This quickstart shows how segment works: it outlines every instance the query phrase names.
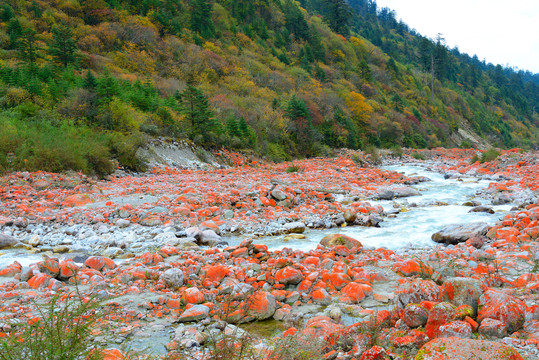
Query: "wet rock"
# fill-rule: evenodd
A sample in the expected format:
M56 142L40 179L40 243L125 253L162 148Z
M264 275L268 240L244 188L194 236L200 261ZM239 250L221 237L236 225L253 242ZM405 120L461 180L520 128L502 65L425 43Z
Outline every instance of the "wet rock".
M349 210L348 210L344 212L343 216L346 222L346 223L351 224L355 221L357 217L357 213L353 211Z
M361 242L355 239L345 235L341 234L330 234L321 239L320 244L327 247L344 246L349 249L362 248Z
M481 205L481 203L477 201L467 201L463 203L462 206L473 207L477 207Z
M19 241L15 238L11 236L7 235L3 233L0 233L0 249L3 249L10 248L17 244L18 242Z
M435 339L429 342L422 347L416 356L416 360L441 360L468 359L487 360L491 359L502 360L523 360L519 353L513 348L503 344L490 341L482 340L463 339L455 337L443 338Z
M383 188L378 190L378 192L372 197L376 200L391 200L395 198L399 198L422 195L418 191L410 187L402 186L401 187Z
M129 220L123 219L119 219L116 221L116 225L121 229L129 227L131 223Z
M434 233L431 237L433 241L440 243L451 244L457 244L479 235L485 235L489 228L489 224L482 222L476 222L478 223L462 224L458 224L448 225L438 232Z
M478 305L479 310L477 320L480 324L484 319L489 318L501 321L506 324L508 333L512 333L520 329L524 325L526 309L526 305L520 300L504 293L499 292L492 290L488 290L479 298Z
M474 207L468 211L469 213L476 212L482 212L492 214L494 214L494 210L490 207L486 206L477 206L475 207Z
M302 233L304 232L306 227L304 223L302 222L292 222L284 225L285 231L288 233Z

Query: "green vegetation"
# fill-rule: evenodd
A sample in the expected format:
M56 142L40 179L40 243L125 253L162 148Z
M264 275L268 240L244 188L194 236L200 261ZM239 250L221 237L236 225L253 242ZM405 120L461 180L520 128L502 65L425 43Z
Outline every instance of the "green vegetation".
M37 317L16 325L15 331L9 336L0 342L0 360L16 360L25 359L29 360L58 359L72 360L79 359L97 360L103 358L92 340L92 331L96 328L97 322L101 314L97 314L100 303L94 299L84 300L78 295L72 294L73 298L68 296L66 300L62 300L60 295L53 297L44 308L38 308Z
M288 173L292 173L299 172L301 168L299 165L294 165L296 164L289 166L286 171Z
M451 135L461 127L470 128L495 146L529 148L539 143L539 117L534 107L538 102L538 75L484 63L445 46L443 38L426 39L395 19L395 13L386 8L379 9L374 1L264 0L254 2L246 0L180 0L39 2L23 0L0 6L0 123L0 167L0 171L43 169L53 171L71 169L104 176L118 165L135 170L144 168L134 155L148 137L188 138L207 148L226 146L233 149L248 150L277 161L331 153L332 148L404 147L421 148L459 145Z
M491 148L481 153L479 156L476 154L471 158L470 163L474 163L478 162L483 163L493 161L497 159L500 154L500 152L493 148Z

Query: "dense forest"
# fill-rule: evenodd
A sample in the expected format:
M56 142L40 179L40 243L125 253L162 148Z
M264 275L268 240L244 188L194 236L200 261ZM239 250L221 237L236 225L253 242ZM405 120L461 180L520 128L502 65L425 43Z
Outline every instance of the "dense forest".
M434 39L425 38L396 19L396 13L369 0L171 0L13 0L0 4L0 171L25 170L65 171L69 169L102 175L109 173L118 165L137 171L145 166L134 154L152 136L188 139L207 148L225 147L252 152L276 161L298 157L329 155L335 148L403 147L474 146L474 138L464 134L474 133L493 146L530 148L539 145L539 116L537 112L539 75L490 64L446 46L441 35Z

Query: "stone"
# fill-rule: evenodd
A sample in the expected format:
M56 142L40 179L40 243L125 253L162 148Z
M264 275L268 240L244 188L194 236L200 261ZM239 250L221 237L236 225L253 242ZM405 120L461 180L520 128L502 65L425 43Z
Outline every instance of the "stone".
M271 190L271 195L275 200L282 201L286 199L287 199L287 197L286 193L280 190L276 189L272 191Z
M304 223L302 222L293 222L289 223L286 223L284 226L286 232L291 233L302 233L304 232L306 227Z
M275 275L275 280L282 284L286 285L290 284L295 285L300 283L303 279L303 274L298 270L289 266L286 267L277 271Z
M258 291L251 296L248 301L248 308L247 312L248 316L254 318L254 320L264 320L269 318L273 316L276 310L276 302L275 297L271 294L267 292L262 291Z
M189 322L201 320L207 318L209 314L209 310L210 310L207 306L203 305L193 305L193 306L183 312L180 316L178 320L180 322Z
M211 230L203 230L201 233L199 238L197 242L198 245L213 246L220 242L221 238L215 231Z
M3 249L10 248L17 244L18 242L19 241L15 238L11 236L7 235L3 233L0 233L0 249Z
M441 294L440 287L430 280L421 280L417 279L417 280L406 282L400 285L398 291L397 290L399 305L404 309L406 305L410 303L419 303L423 301L432 301L436 302L441 300Z
M418 304L408 304L404 309L402 319L407 326L411 328L416 328L421 326L425 326L427 322L429 314L428 310L422 306Z
M450 322L454 319L455 315L455 306L449 303L445 302L440 302L442 303L435 304L430 311L426 326L425 327L425 332L428 337L432 339L439 336L440 332L440 327Z
M488 290L479 298L478 305L478 315L477 320L480 324L485 319L489 318L501 321L507 326L508 333L512 333L522 328L525 321L526 305L520 300L504 293L493 290Z
M177 268L172 268L165 270L161 276L161 277L167 286L171 288L176 289L182 286L183 284L184 279L184 275L182 270Z
M435 233L431 236L432 240L439 243L452 244L457 244L479 235L486 235L489 228L489 224L482 222L475 222L477 223L463 224L455 224L449 225L445 227L441 230Z
M438 330L438 337L452 337L465 338L467 339L472 338L473 332L472 326L468 322L460 320L456 320L444 325L440 326Z
M473 309L475 314L477 314L479 296L480 297L483 292L483 285L478 279L459 277L454 277L446 280L442 286L442 290L445 300L457 306L465 305L470 305Z
M440 338L432 340L423 346L419 351L415 359L418 360L450 360L463 359L486 360L523 360L519 353L513 348L503 344L484 340L479 340L463 339L455 337L450 337L446 338Z
M351 224L355 221L357 217L357 213L353 211L349 210L346 210L343 215L344 219L345 219L346 223Z
M205 300L203 293L196 287L194 287L186 289L182 297L185 303L192 304L200 304L204 302Z
M468 211L469 213L476 212L482 212L486 213L493 214L495 213L493 209L491 207L485 206L476 206L474 207Z
M507 327L504 322L494 319L489 318L485 318L481 323L478 330L481 335L488 337L502 338L507 336Z
M361 242L355 239L345 235L341 234L330 234L321 239L320 244L326 247L344 246L350 249L358 248L362 248Z

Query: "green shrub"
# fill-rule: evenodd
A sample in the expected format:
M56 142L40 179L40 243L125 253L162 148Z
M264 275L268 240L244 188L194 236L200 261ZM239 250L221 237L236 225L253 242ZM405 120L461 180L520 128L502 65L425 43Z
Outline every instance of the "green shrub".
M22 322L12 325L13 330L9 336L0 342L0 360L51 360L55 359L70 360L83 359L94 360L103 358L92 341L92 332L97 326L97 322L104 314L98 310L101 304L95 299L86 300L78 295L70 294L65 301L61 295L56 295L45 306L37 308L37 321Z
M302 168L298 165L294 164L290 166L289 166L286 171L288 173L292 173L299 172L301 169Z
M491 148L482 153L480 160L481 163L493 161L497 159L497 157L501 154L496 150L497 149Z
M413 152L411 156L416 159L419 160L424 160L426 159L424 155L422 153L418 152Z

